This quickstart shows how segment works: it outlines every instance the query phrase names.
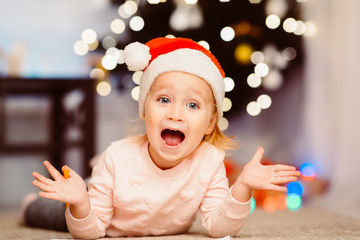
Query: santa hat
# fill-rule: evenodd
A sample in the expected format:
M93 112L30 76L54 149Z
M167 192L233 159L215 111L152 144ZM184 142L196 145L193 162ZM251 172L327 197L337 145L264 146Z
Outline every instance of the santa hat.
M225 91L224 80L224 72L216 58L211 52L192 40L183 38L155 38L144 44L137 42L132 43L125 47L124 52L124 60L129 70L134 71L144 70L143 74L140 80L140 91L138 100L139 104L139 112L141 119L144 115L144 102L149 91L156 77L165 72L176 71L180 71L193 74L205 80L211 86L217 107L219 122L223 114L222 108Z

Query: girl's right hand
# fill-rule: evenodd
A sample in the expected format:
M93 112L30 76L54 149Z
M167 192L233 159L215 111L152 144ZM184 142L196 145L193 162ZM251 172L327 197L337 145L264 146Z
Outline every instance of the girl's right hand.
M69 167L69 178L65 179L47 160L43 163L53 179L50 179L36 172L31 173L37 180L33 180L33 184L40 189L39 196L50 199L59 201L73 205L78 206L85 204L88 200L88 196L85 183L81 177L74 171Z

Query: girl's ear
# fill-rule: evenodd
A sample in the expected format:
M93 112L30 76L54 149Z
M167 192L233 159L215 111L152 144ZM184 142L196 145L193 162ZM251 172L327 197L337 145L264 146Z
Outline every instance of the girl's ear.
M216 122L217 124L217 113L214 113L211 117L211 119L210 119L208 127L205 132L205 135L209 135L213 130L215 127Z

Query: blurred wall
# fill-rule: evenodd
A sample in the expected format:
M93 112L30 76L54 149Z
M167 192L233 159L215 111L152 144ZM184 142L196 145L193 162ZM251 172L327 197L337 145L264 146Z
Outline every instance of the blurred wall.
M359 172L360 166L360 106L360 93L359 61L360 53L360 29L358 24L360 20L360 1L354 0L337 1L333 0L311 0L304 10L305 17L312 20L317 27L317 34L310 38L306 39L306 61L304 111L304 149L315 159L322 172L331 182L330 190L326 196L318 200L319 205L360 218L360 176Z
M103 27L109 25L111 21L117 16L117 11L109 4L107 0L79 0L75 1L67 0L60 1L60 0L49 1L45 0L18 0L14 1L0 0L0 75L11 73L18 74L24 77L67 77L88 76L89 69L84 58L76 55L73 50L73 46L76 41L81 39L81 32L87 28L93 28L101 36L107 34L110 30ZM16 69L8 64L15 61L18 61Z

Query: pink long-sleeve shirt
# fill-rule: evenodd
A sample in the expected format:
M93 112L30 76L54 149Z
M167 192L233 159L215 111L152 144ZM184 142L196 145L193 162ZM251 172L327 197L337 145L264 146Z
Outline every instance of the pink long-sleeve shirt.
M214 146L205 142L201 144L198 148L190 157L171 169L162 170L153 163L148 152L148 142L140 144L128 139L124 139L113 143L107 148L94 168L89 185L88 192L92 208L90 213L85 219L77 219L72 216L69 207L65 214L68 227L71 234L77 238L97 238L105 236L113 237L130 236L165 235L183 233L190 228L196 213L200 209L202 224L212 237L222 237L236 234L243 224L250 211L250 201L242 203L233 198L229 189L223 161L225 154Z

